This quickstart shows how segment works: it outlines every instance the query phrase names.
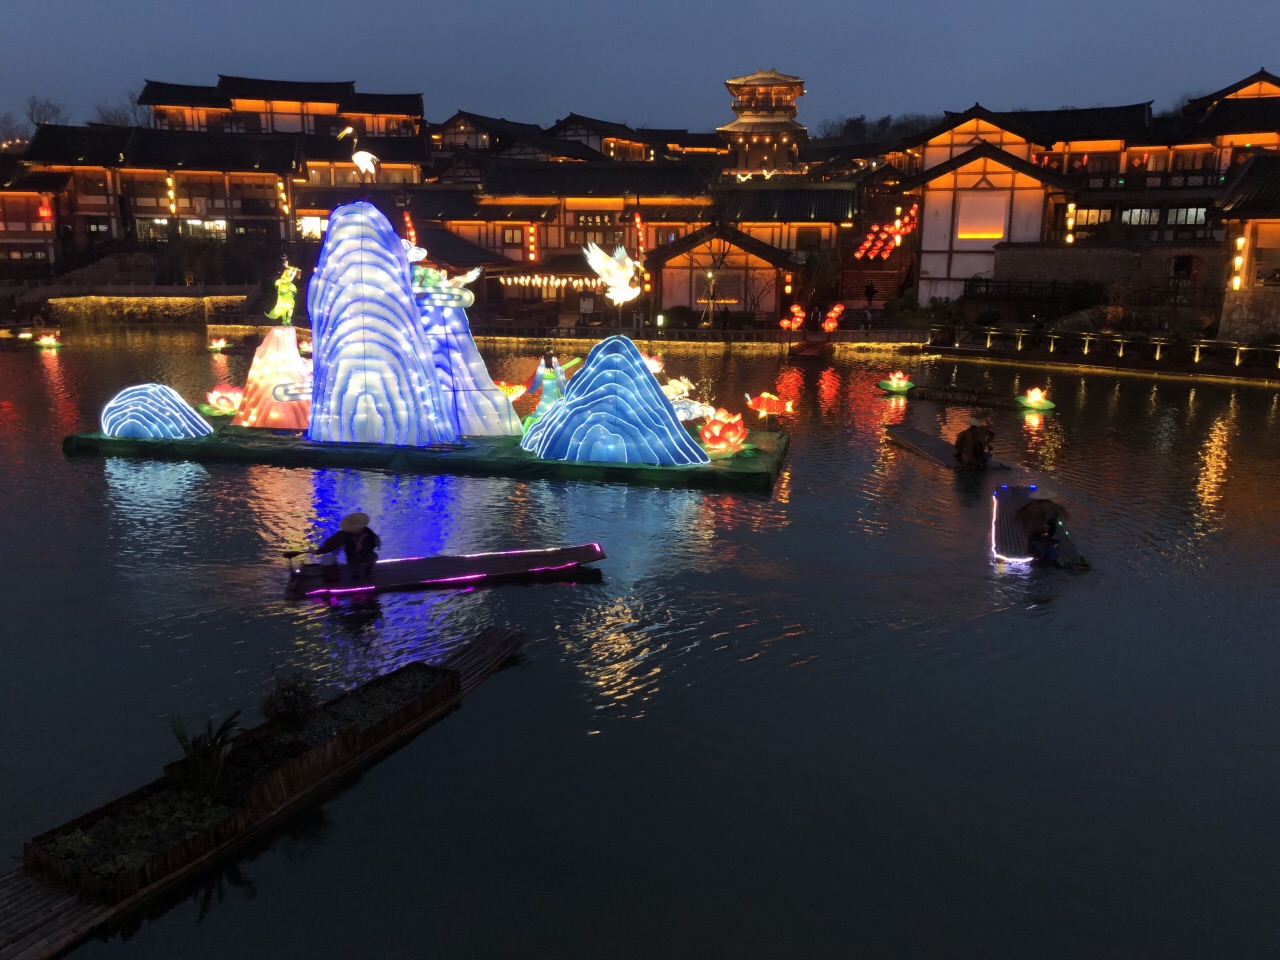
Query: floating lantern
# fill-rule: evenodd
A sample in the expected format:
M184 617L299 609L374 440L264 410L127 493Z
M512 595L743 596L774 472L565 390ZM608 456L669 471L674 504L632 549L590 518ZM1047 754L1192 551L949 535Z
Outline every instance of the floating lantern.
M43 334L36 340L36 344L40 347L46 349L56 349L61 347L62 345L56 334Z
M641 350L641 355L648 369L655 375L662 372L664 368L664 361L661 354L648 355Z
M1047 399L1047 391L1037 387L1032 387L1023 395L1016 398L1018 403L1025 408L1032 410L1047 410L1055 408L1055 404Z
M896 394L904 394L916 385L909 380L903 372L896 371L890 375L888 379L880 381L877 385L884 391Z
M25 340L30 340L33 338L33 334L28 331L23 331L18 334L18 339Z
M243 400L244 390L238 386L224 383L216 386L206 394L207 402L203 404L199 404L197 408L202 415L209 416L229 416L235 414Z
M705 449L713 455L726 455L738 451L746 440L747 432L741 414L731 414L723 408L717 408L700 431L700 437Z
M228 341L224 338L217 338L209 340L209 350L216 352L220 352L228 346Z
M793 401L789 400L784 401L775 395L767 392L762 392L759 396L752 398L747 394L747 400L749 408L756 411L761 418L793 412Z

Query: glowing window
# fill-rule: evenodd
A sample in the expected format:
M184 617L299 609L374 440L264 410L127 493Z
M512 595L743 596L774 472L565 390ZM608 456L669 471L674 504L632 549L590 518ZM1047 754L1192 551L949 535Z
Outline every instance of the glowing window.
M957 238L961 240L1002 240L1005 236L1008 208L1008 196L1002 193L967 192L959 194Z

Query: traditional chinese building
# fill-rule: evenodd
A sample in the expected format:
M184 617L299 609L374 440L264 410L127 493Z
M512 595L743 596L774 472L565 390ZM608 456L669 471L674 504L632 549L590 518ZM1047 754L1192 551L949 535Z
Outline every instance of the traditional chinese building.
M797 121L797 99L805 93L803 80L772 69L726 80L725 85L734 97L732 107L737 119L716 129L731 153L732 161L725 173L747 177L758 174L767 177L780 173L801 173L805 169L800 160L800 147L807 139L807 129Z

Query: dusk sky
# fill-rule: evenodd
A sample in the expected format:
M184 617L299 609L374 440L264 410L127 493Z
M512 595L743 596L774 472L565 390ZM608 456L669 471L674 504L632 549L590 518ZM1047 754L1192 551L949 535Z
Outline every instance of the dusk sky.
M408 3L387 0L179 3L168 0L50 0L7 6L5 55L0 60L0 110L19 112L30 93L62 102L76 123L92 118L94 103L140 87L144 79L211 85L219 73L296 80L353 80L368 92L423 92L428 120L444 120L458 108L546 125L571 111L630 124L709 130L732 118L723 79L772 67L807 80L799 119L811 126L834 116L965 109L976 100L998 110L1156 101L1157 110L1186 93L1216 89L1264 67L1280 73L1280 2L1252 0L1210 4L1188 0L1079 0L1069 3L992 0L982 3L935 3L907 0L885 3L650 0L637 4L579 0Z

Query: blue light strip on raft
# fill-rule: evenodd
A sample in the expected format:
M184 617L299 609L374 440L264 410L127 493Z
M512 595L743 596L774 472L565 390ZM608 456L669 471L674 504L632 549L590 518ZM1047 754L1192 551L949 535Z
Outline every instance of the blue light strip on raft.
M149 383L129 387L119 392L101 411L101 424L103 433L112 437L148 439L186 439L204 436L214 432L209 424L171 388L162 384Z
M669 399L664 394L634 344L627 337L613 336L593 346L580 373L569 382L562 399L528 430L520 446L544 459L664 465L707 464L710 458L682 426Z
M434 368L430 342L422 328L412 290L410 269L400 239L384 215L371 204L362 201L338 207L331 215L321 255L308 289L308 310L313 326L314 381L309 439L324 442L359 442L419 446L456 442L458 437L448 416Z

